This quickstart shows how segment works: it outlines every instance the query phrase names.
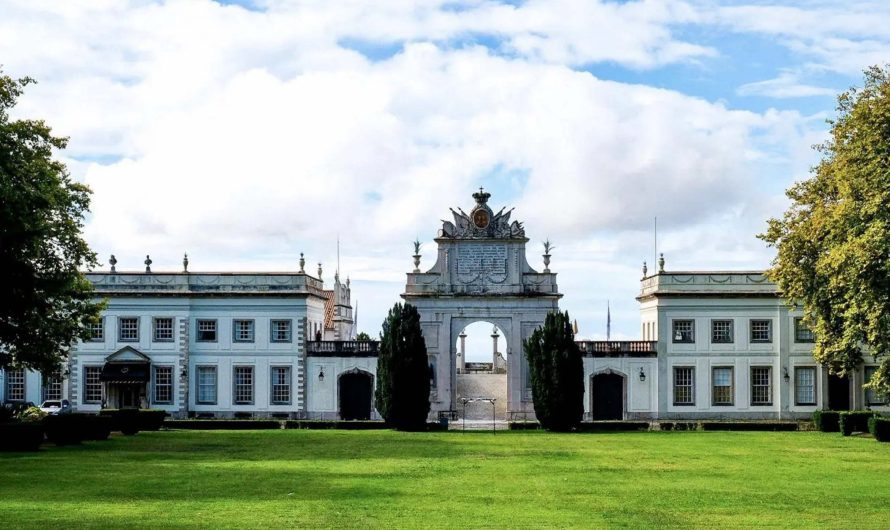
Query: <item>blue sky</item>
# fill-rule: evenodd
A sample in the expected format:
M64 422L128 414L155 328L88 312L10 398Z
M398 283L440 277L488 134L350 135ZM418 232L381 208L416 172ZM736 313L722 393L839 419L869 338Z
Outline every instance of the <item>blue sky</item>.
M551 268L558 273L564 307L578 320L583 338L604 338L606 301L612 303L613 337L637 338L639 321L635 296L643 259L653 266L652 219L658 216L660 245L670 269L764 269L773 255L755 236L788 205L782 193L818 159L810 146L824 140L837 93L859 83L864 67L890 61L890 2L661 0L616 2L586 0L425 2L211 1L6 1L0 7L0 54L6 74L37 77L16 112L43 119L72 141L62 156L73 176L95 191L85 235L104 261L114 252L120 269L138 269L148 253L158 270L176 268L187 250L195 270L295 270L300 251L310 263L323 262L327 280L334 272L339 235L342 276L349 276L360 305L359 328L373 334L403 288L415 237L424 242L423 267L433 265L435 232L450 206L468 208L479 185L492 192L492 207L517 207L512 217L526 223L530 265L541 268L541 242L548 237L556 245ZM488 352L487 331L478 346Z

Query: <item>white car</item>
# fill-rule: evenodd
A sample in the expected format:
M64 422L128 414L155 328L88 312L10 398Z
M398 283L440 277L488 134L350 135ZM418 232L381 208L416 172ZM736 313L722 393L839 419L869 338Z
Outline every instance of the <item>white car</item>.
M67 400L48 400L43 402L40 406L40 410L48 414L52 415L56 415L60 413L67 408Z

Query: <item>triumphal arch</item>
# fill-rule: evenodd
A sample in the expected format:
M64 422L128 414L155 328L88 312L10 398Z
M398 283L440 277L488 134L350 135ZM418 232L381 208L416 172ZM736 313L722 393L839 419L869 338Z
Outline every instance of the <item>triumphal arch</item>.
M528 370L522 343L537 327L542 325L548 312L558 309L558 301L562 296L557 289L556 274L549 271L549 255L545 256L545 269L541 272L533 271L526 258L527 239L522 223L510 220L512 210L494 213L488 204L489 194L481 189L472 195L476 203L469 213L451 208L452 221L444 220L435 240L438 247L436 264L424 273L419 268L419 251L415 248L415 270L407 275L407 283L402 298L418 308L432 371L431 416L445 414L453 416L458 410L455 393L457 370L457 337L468 325L478 321L492 322L504 332L506 344L507 382L506 420L534 418Z

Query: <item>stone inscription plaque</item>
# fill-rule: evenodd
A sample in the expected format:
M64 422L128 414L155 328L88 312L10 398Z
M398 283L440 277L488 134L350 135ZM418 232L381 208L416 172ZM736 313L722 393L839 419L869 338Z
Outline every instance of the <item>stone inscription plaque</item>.
M507 250L506 245L492 244L472 244L470 245L462 245L458 248L457 271L460 276L478 276L482 274L489 275L506 275L506 268Z

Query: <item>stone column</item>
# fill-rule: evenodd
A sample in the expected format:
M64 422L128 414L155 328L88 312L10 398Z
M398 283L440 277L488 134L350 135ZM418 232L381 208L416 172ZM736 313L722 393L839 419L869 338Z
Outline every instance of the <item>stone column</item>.
M460 350L458 354L459 358L457 362L457 369L458 373L465 373L465 340L467 336L463 330L459 335L460 341Z
M498 331L496 326L494 326L492 332L493 345L492 362L492 373L496 373L497 366L498 350L498 340L499 336Z

